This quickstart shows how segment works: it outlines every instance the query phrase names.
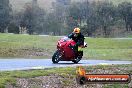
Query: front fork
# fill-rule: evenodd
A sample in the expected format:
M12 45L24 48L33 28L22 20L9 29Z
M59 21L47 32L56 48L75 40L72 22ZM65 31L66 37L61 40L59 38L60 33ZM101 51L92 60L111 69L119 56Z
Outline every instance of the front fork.
M59 55L60 60L63 58L64 52L63 50L59 49L58 50L60 53L60 57Z

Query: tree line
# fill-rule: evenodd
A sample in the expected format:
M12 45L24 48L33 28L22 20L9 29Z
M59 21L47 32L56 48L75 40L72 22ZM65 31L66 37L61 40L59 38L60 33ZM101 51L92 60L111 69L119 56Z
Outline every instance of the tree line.
M132 3L126 1L121 3L117 5L115 5L111 2L105 1L90 1L86 0L83 2L62 2L64 3L56 2L52 3L52 8L47 11L42 8L41 9L37 3L37 0L33 0L32 2L28 3L25 4L24 9L19 12L13 12L8 0L4 0L6 1L3 7L0 3L0 32L5 32L8 30L9 33L22 33L24 32L30 34L45 34L60 35L64 35L68 33L72 32L73 28L78 27L80 27L83 34L87 36L99 36L108 37L117 36L126 32L132 31Z

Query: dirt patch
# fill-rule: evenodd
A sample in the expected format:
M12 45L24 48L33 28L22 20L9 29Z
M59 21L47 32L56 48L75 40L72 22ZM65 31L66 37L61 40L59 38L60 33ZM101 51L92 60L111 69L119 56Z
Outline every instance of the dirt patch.
M32 78L27 79L23 78L21 79L17 79L17 83L16 88L54 88L52 87L57 88L62 88L63 87L61 79L62 78L58 76L54 76L53 75L49 76L43 76Z
M12 86L14 85L7 84L5 88L106 88L104 87L108 88L106 87L109 86L109 88L125 88L123 87L128 88L132 88L132 82L128 84L118 84L117 87L114 87L114 84L89 84L81 85L77 84L76 79L77 78L72 78L72 80L69 76L69 78L62 77L64 76L56 75L52 75L48 76L43 76L32 78L17 78L17 82L16 85ZM125 87L126 86L128 87Z
M31 78L16 78L17 81L15 85L12 85L8 84L7 83L6 88L132 88L132 81L128 84L122 84L124 83L116 84L89 84L81 85L77 84L76 79L76 75L71 73L72 74L70 74L63 72L59 74L58 75L55 71L55 74L51 74L48 76L42 76ZM132 74L132 69L131 65L127 66L123 65L119 66L118 65L116 66L112 65L110 66L96 66L86 67L87 69L87 73L92 74L129 74L127 73ZM132 80L132 76L131 74L131 78Z
M43 76L32 78L27 78L29 79L25 78L17 78L17 82L15 86L9 85L10 84L6 85L6 88L104 88L106 86L111 86L111 87L111 88L115 88L114 87L112 87L113 85L114 84L92 84L80 85L76 83L76 79L75 78L71 79L67 78L57 75L53 75L49 76ZM117 88L120 88L122 85L122 88L124 88L125 84L120 84L119 87L116 87ZM132 83L130 83L128 84L129 88L132 88Z
M84 85L80 85L76 83L76 79L74 78L71 79L70 77L68 78L66 78L62 76L55 74L54 76L53 74L49 76L43 76L32 78L17 78L17 82L16 85L13 86L9 84L5 86L7 87L5 88L102 88L103 85L97 84Z
M21 49L11 49L5 50L7 49L0 50L1 51L1 55L0 53L1 57L8 57L6 56L11 57L19 57L32 58L39 57L37 58L42 57L51 58L51 57L53 53L54 52L49 51L51 50L46 49L32 48L25 48Z

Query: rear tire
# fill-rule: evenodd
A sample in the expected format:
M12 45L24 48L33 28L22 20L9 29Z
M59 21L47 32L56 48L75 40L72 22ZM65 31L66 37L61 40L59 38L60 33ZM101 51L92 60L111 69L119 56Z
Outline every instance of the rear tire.
M71 62L77 63L81 60L83 55L83 51L79 51L77 55L76 59L75 59Z
M59 62L61 58L61 52L60 54L59 50L57 50L52 57L52 61L54 64Z
M77 58L72 61L73 62L77 64L82 58L83 57L79 56Z

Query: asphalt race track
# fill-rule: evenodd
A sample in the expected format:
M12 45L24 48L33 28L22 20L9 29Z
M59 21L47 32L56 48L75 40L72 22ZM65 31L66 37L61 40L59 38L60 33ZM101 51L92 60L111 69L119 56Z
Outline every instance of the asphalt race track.
M51 60L52 59L0 59L0 71L7 71L18 70L22 70L37 69L41 69L55 67L66 67L71 66L69 67L75 66L73 67L78 66L82 65L81 66L97 65L104 65L119 64L132 64L132 61L118 61L102 60L82 60L77 64L72 63L74 62L61 61L57 64L53 64Z

